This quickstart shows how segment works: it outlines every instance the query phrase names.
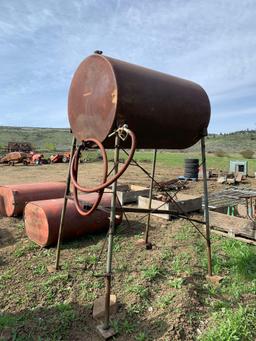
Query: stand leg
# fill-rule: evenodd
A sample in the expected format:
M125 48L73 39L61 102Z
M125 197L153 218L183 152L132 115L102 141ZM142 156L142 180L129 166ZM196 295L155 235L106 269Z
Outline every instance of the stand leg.
M73 137L71 150L70 154L70 158L68 170L68 173L66 181L66 188L64 196L64 202L62 210L60 224L58 236L57 248L56 253L56 257L55 270L59 270L60 252L61 242L63 229L67 204L68 196L70 193L70 179L71 181L70 174L71 161L72 159L75 151L76 145L76 139L77 138Z
M205 139L203 136L201 139L201 149L202 159L203 173L204 193L204 216L206 224L206 239L207 245L208 265L208 275L212 277L212 267L211 248L210 229L209 216L208 197L207 178L206 165L205 146Z
M153 156L152 166L151 175L150 189L149 196L149 203L148 207L149 211L151 209L152 199L153 189L155 173L156 159L157 153L157 149L154 149ZM149 212L148 216L146 229L145 234L145 242L146 246L147 246L149 242L148 239L149 235L150 221L151 215Z
M106 330L110 328L110 303L111 285L112 273L111 275L112 268L112 264L113 242L113 237L115 229L116 204L117 186L117 181L115 181L112 186L112 197L111 206L110 223L108 239L108 247L107 260L105 280L106 285L105 302L105 319L103 328ZM119 145L120 139L117 133L116 135L115 142L114 168L114 172L116 175L118 171L119 155Z

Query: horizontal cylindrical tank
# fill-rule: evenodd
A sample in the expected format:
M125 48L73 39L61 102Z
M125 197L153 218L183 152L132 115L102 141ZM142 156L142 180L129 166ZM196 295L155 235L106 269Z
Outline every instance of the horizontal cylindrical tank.
M25 230L28 237L30 239L41 246L46 246L55 245L57 242L61 215L64 199L52 199L41 201L31 202L26 205L24 212ZM63 240L69 240L80 237L89 233L94 233L107 230L109 226L109 221L110 213L99 208L90 215L85 217L81 216L76 209L74 201L68 199L64 222L63 233ZM111 207L111 194L105 192L99 206L106 207ZM94 193L90 194L82 195L80 199L91 204L97 199L97 194ZM118 216L116 216L116 225L120 224L122 219L121 214L117 212Z
M69 92L68 107L68 112L70 124L73 134L81 141L87 138L95 138L104 143L105 147L113 148L115 138L108 138L108 134L115 128L125 124L136 134L137 142L137 148L150 148L183 149L195 144L206 132L210 117L210 104L206 92L198 85L190 81L172 76L98 54L94 54L88 57L80 64L73 77Z
M17 216L22 215L24 208L26 203L32 201L49 199L65 197L64 196L66 185L65 183L57 182L47 182L43 183L34 183L24 184L10 185L0 186L0 214L6 216Z

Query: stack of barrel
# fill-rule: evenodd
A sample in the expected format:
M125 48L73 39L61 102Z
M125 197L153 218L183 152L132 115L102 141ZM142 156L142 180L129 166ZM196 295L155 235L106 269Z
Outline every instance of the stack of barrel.
M10 217L16 217L24 215L25 231L29 239L41 246L46 246L53 245L57 243L61 214L63 206L66 186L65 183L57 182L46 182L44 183L36 183L12 185L0 186L0 215ZM68 200L63 231L63 239L68 240L85 235L85 234L107 230L109 225L109 213L106 207L111 207L111 193L105 193L101 201L100 207L89 216L83 217L78 213L72 200ZM81 205L91 205L95 202L97 194L88 194L81 197ZM115 218L117 226L121 221L121 214Z
M184 175L185 179L197 180L198 179L199 167L199 159L194 159L190 158L192 159L185 159Z

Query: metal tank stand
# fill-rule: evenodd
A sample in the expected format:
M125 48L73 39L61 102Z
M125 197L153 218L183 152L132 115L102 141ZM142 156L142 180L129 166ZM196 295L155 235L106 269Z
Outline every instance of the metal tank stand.
M205 145L205 138L204 135L201 139L201 154L202 158L203 176L204 196L204 217L206 228L206 241L207 247L208 267L208 276L212 276L212 266L211 245L210 227L209 216L209 212L208 197L207 176L206 164Z
M151 210L152 200L153 191L154 183L155 171L156 163L157 149L154 149L153 154L152 166L151 175L150 188L149 195L149 199L148 210ZM147 220L147 223L145 233L145 241L146 249L152 249L152 245L150 241L149 243L149 235L150 223L151 213L149 212Z
M70 195L70 184L71 180L70 175L71 163L76 147L76 139L77 138L73 137L72 142L68 171L66 182L66 188L64 196L64 202L62 210L60 224L58 238L56 253L56 257L55 268L56 271L60 269L59 265L60 257L60 250L62 238L64 224L65 220L65 216L68 198Z
M112 185L112 196L111 205L110 220L110 224L108 234L108 241L107 260L105 278L105 284L106 288L105 295L105 314L104 323L99 325L96 327L98 332L104 339L108 339L115 335L116 333L113 328L110 327L110 299L111 291L112 269L112 264L113 244L113 240L115 229L116 206L117 190L117 179ZM117 132L115 138L114 161L114 176L118 171L119 159L120 145L119 147L120 142L120 138Z

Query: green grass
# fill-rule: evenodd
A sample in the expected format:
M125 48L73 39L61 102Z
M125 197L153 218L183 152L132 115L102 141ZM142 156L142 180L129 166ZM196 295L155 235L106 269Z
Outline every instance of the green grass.
M201 161L201 156L200 152L184 151L185 152L165 151L159 151L157 155L157 167L165 166L184 169L184 160L188 158L197 158ZM229 171L229 164L230 160L244 160L244 158L238 153L233 152L226 156L219 157L213 154L207 154L207 167L212 169L225 171ZM143 151L137 150L133 158L138 162L152 162L153 155L151 151ZM249 175L253 175L256 168L256 159L247 159L248 163ZM120 156L121 159L126 159L126 155L121 151ZM109 151L107 156L111 159L113 152Z
M9 141L27 142L31 142L35 149L40 150L53 150L57 148L57 150L69 150L72 137L68 129L46 128L29 128L7 127L0 127L0 149L5 147ZM244 159L240 153L241 151L246 149L253 150L252 145L256 139L256 131L252 132L239 132L234 134L218 135L211 135L206 138L206 150L209 152L207 156L207 163L209 168L216 168L224 171L228 170L230 159ZM170 151L159 151L157 157L158 163L168 166L183 168L185 158L194 157L200 159L200 143L196 143L193 147L180 152ZM134 158L138 161L150 162L152 159L152 151L137 151ZM82 158L86 158L90 162L99 156L98 152L85 152ZM254 159L249 160L249 169L256 169L256 155L254 152ZM224 157L219 157L213 154L219 150L224 151ZM109 150L108 152L109 159L113 158L113 153ZM124 153L120 153L120 157L125 158Z
M157 155L157 162L158 164L172 167L177 168L184 168L184 160L187 158L197 158L201 161L201 157L200 153L188 152L181 153L181 152L166 151L164 152L159 152ZM207 168L213 168L218 170L229 171L229 160L243 159L240 154L231 153L229 156L219 157L212 154L207 154ZM152 153L148 151L137 151L134 158L138 161L152 160ZM256 158L248 160L248 166L250 174L253 174L254 169L256 169Z
M47 128L34 128L8 127L0 127L0 147L3 148L7 146L8 142L28 142L32 143L33 147L38 150L47 150L56 148L60 150L69 150L72 138L71 134L69 133L69 129Z
M141 332L135 336L135 340L138 341L146 341L148 337L146 333L145 332Z
M206 331L197 340L204 341L213 341L217 340L226 341L254 341L256 338L256 309L252 309L240 306L236 309L231 309L223 308L219 311L213 314L210 324Z
M139 298L143 299L147 299L149 296L149 288L146 287L142 284L129 284L126 289L127 293L133 293L139 297Z
M213 273L225 277L219 286L215 286L209 283L204 285L206 292L205 302L209 308L209 324L207 328L199 338L199 340L206 341L222 340L227 341L245 340L251 341L255 340L256 335L254 326L256 322L256 304L255 300L256 290L256 247L235 240L216 237L212 237ZM208 266L202 239L198 241L195 249L203 267ZM253 295L251 299L250 295Z
M164 295L163 295L159 298L157 302L157 306L161 308L164 308L171 304L172 300L175 296L175 293L169 293Z
M2 331L6 328L12 328L12 336L11 340L24 340L28 341L41 340L62 340L67 334L73 322L77 319L77 315L72 306L68 304L61 303L51 307L49 307L49 314L41 318L36 318L37 314L40 314L40 308L37 308L30 312L24 312L19 315L0 315L0 330ZM36 333L40 332L40 336L35 337L35 333L33 333L28 330L25 333L26 326L32 326L36 332ZM22 333L22 328L24 328L24 336ZM0 337L1 341L6 339L1 339L1 335ZM50 329L52 331L49 333Z
M40 248L34 243L29 241L27 244L28 245L23 246L18 244L14 252L15 257L19 258L26 255L32 251L38 250Z
M147 280L152 281L159 277L161 274L161 270L158 266L153 264L153 265L142 271L142 278L146 279Z

